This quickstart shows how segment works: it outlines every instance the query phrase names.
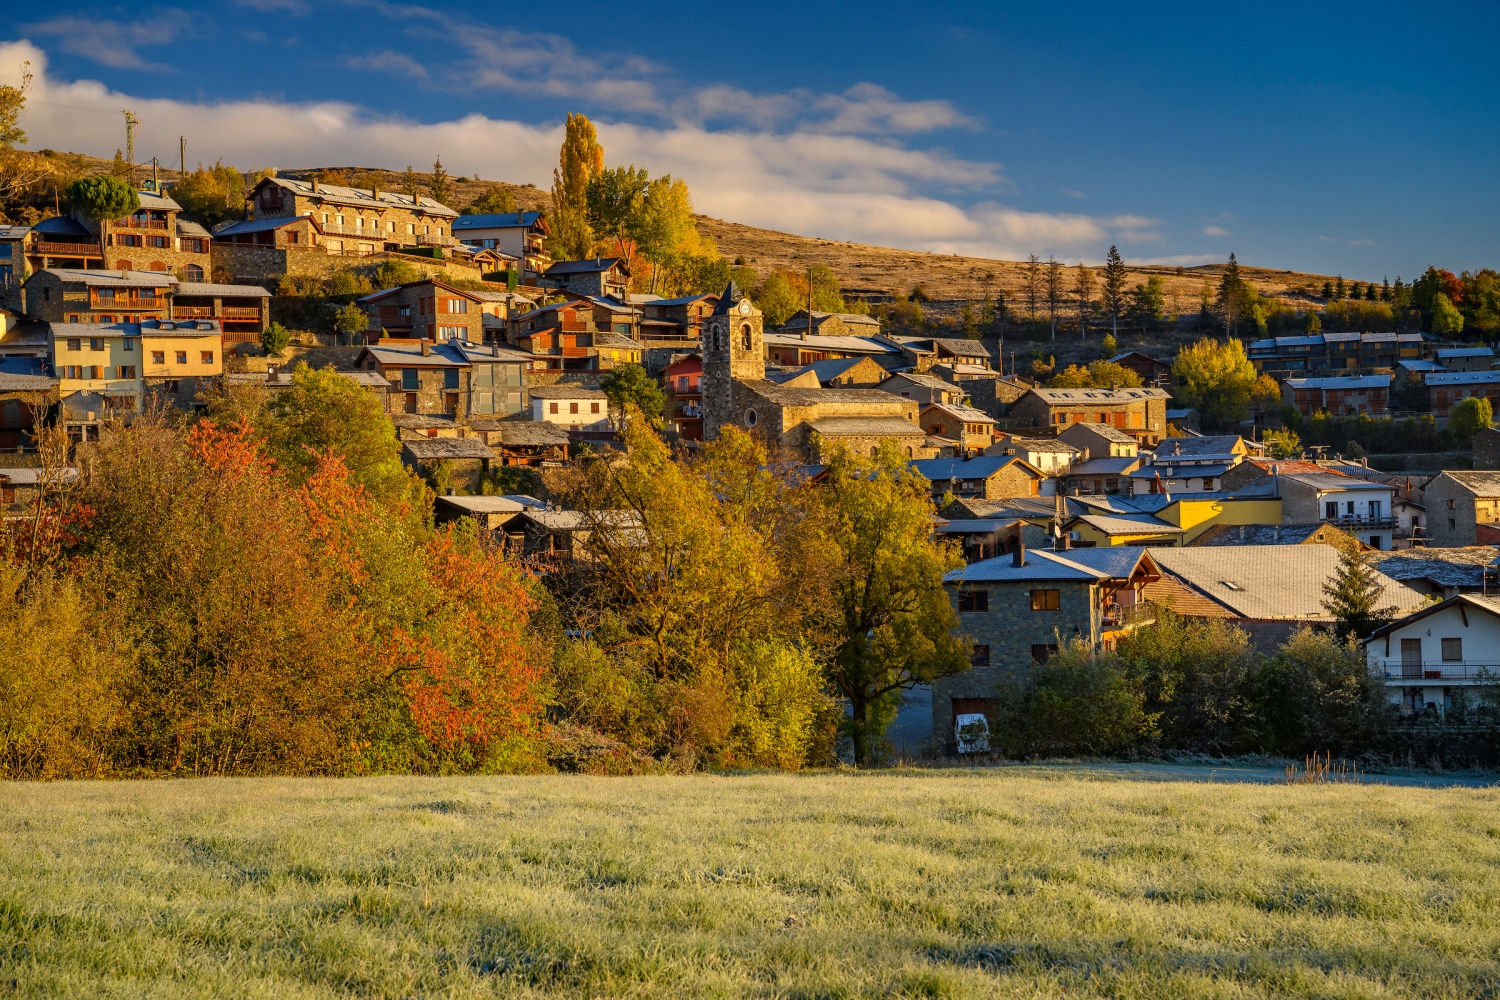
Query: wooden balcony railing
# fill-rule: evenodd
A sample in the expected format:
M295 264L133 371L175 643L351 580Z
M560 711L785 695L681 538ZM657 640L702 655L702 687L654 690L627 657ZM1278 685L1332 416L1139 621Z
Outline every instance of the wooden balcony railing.
M40 241L33 245L31 252L35 254L47 255L70 256L103 257L103 251L99 245L94 243L79 243Z
M174 318L192 319L203 318L212 318L213 314L212 306L180 306L174 304L172 312Z
M121 295L117 294L112 298L94 297L90 308L97 310L115 310L128 309L157 310L166 308L166 299L162 297L144 297Z
M417 245L428 246L455 246L459 243L454 237L443 235L424 235L416 235Z
M222 318L229 320L259 320L262 316L259 308L251 307L225 306L222 310Z
M165 220L143 219L129 217L124 219L116 220L114 224L119 227L138 229L167 230L168 226Z

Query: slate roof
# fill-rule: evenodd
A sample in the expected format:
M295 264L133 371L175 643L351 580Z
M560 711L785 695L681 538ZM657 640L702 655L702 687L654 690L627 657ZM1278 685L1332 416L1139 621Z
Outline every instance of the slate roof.
M593 347L630 348L644 351L644 345L626 336L613 333L599 333L592 336Z
M179 236L198 238L211 238L210 232L197 222L184 219L179 219L175 221L176 231Z
M830 319L836 318L850 325L873 326L877 331L880 325L878 320L866 315L843 313L830 313L813 310L813 329L815 330ZM803 309L791 317L779 328L778 332L793 329L804 329L808 327L806 309Z
M1015 567L1013 555L1008 554L977 562L945 574L944 582L958 585L977 583L1040 580L1100 580L1128 578L1142 561L1154 562L1147 549L1138 547L1121 546L1074 549L1059 552L1043 549L1025 549L1025 566Z
M228 236L273 230L302 221L308 217L302 216L289 216L285 217L274 217L225 223L215 226L212 232L213 238L222 238Z
M535 225L544 213L533 211L528 212L475 214L461 215L453 220L451 227L455 234L460 230L529 227Z
M966 422L991 424L995 423L995 419L985 412L961 403L930 403L920 412L924 414L931 410L937 410Z
M469 362L514 363L526 363L532 361L534 356L523 351L517 350L501 344L497 355L490 345L476 345L463 341L449 341L448 346L458 350Z
M809 423L812 429L825 436L852 436L886 438L926 437L923 430L902 417L893 415L889 416L830 416L817 418Z
M175 295L180 296L249 297L270 299L271 293L266 289L258 285L193 282L177 282Z
M1151 553L1163 570L1243 617L1259 619L1301 620L1327 620L1331 618L1322 606L1322 586L1338 569L1340 553L1336 547L1324 544L1237 546L1231 558L1214 547L1152 548ZM1402 612L1421 606L1425 599L1421 594L1377 571L1376 578L1382 589L1380 606L1393 606Z
M770 381L746 380L742 384L768 401L784 405L806 406L822 403L863 403L879 407L883 414L903 414L913 402L877 389L789 387L778 385Z
M1037 452L1073 454L1081 454L1083 450L1059 439L1050 439L1028 438L1010 435L1000 441L1000 445Z
M1448 370L1434 361L1413 359L1401 359L1397 361L1397 367L1412 372L1441 372Z
M567 261L559 261L550 265L544 273L548 276L559 274L571 274L598 273L609 270L617 264L624 268L623 262L617 258L592 258L583 260Z
M1157 446L1154 453L1156 462L1174 458L1180 459L1211 458L1235 455L1234 446L1242 440L1238 435L1221 435L1184 438L1166 438Z
M1138 401L1146 399L1168 398L1169 394L1163 390L1151 388L1130 388L1113 390L1086 388L1059 388L1037 387L1029 390L1050 404L1055 405L1074 403L1098 405Z
M909 461L908 466L932 482L944 482L954 479L986 479L1014 461L1029 471L1035 471L1018 456L1002 456L981 456L968 459L944 458Z
M408 348L386 345L366 346L356 360L358 364L367 354L383 365L399 367L468 367L468 362L462 352L449 341L431 346L429 355L422 355L420 348Z
M962 393L961 389L953 384L942 379L934 376L912 372L905 372L891 375L878 385L883 386L888 382L892 382L898 379L903 379L913 384L943 391L949 393ZM858 359L844 359L851 361Z
M834 380L862 361L862 358L840 358L820 360L809 364L798 370L797 374L811 370L818 379L820 383Z
M181 211L181 206L170 197L150 190L142 189L137 192L142 209L165 211Z
M410 453L417 461L426 461L446 459L494 458L493 453L490 448L477 438L438 438L419 438L402 442L403 450Z
M1440 359L1473 358L1486 357L1491 358L1495 357L1495 352L1490 347L1474 347L1470 348L1456 348L1438 349L1435 353L1436 358Z
M1299 483L1321 491L1353 491L1364 490L1388 492L1393 488L1386 483L1374 483L1333 472L1322 471L1318 473L1303 473L1281 474L1279 478Z
M1085 514L1076 518L1108 536L1176 535L1185 533L1186 529L1168 523L1148 514L1121 514L1117 515Z
M216 320L185 320L176 322L118 323L111 324L54 322L50 324L53 337L73 337L169 337L176 336L196 338L219 332Z
M23 392L49 392L54 389L60 384L58 379L44 375L15 373L0 370L0 393Z
M1295 545L1304 543L1321 529L1343 531L1338 526L1327 522L1314 522L1299 524L1264 524L1214 525L1189 544L1197 546L1216 547L1250 545Z
M527 509L526 505L502 496L453 496L438 496L435 503L452 507L469 514L492 513L514 513Z
M575 400L579 399L604 400L608 398L604 392L575 383L557 383L559 384L531 386L528 391L531 397L535 399L562 399Z
M47 268L38 272L52 275L65 282L82 284L92 287L140 287L169 288L177 283L174 275L165 272L143 271L118 271L65 268Z
M1106 424L1076 424L1072 426L1082 427L1088 431L1111 442L1127 444L1136 444L1136 439L1118 429Z
M1500 382L1500 370L1464 372L1429 372L1423 377L1427 386L1434 386L1485 384Z
M1070 468L1067 473L1068 476L1085 476L1094 475L1115 476L1128 475L1140 462L1140 458L1124 457L1091 459Z
M1372 563L1379 571L1396 580L1426 579L1445 587L1482 587L1484 568L1494 564L1500 556L1500 551L1491 546L1467 546L1451 548L1416 548L1383 553Z
M798 346L810 349L839 350L867 354L899 354L898 348L882 343L870 338L853 336L826 336L814 334L804 339L801 335L785 335L777 333L766 333L763 340L767 345L780 346Z
M936 531L943 534L976 534L989 533L1015 523L1019 519L962 519L950 520L938 525Z
M1486 497L1495 497L1500 496L1500 471L1446 471L1442 474L1479 496Z
M57 216L40 221L31 227L32 231L45 236L67 236L84 237L97 242L98 237L85 226L69 216Z
M503 421L498 428L501 443L506 446L523 447L547 447L565 445L569 442L567 430L559 425L544 421Z
M1231 467L1227 462L1182 465L1173 463L1158 463L1144 466L1128 474L1134 479L1154 479L1158 476L1164 480L1206 477L1204 478L1221 478Z
M271 177L263 181L289 190L298 195L309 198L320 198L325 202L373 208L377 206L402 207L408 209L419 208L427 214L456 218L458 213L449 207L428 197L419 196L416 202L408 195L394 191L380 190L378 200L371 189L361 189L319 182L317 191L313 192L311 180L297 180L289 178Z

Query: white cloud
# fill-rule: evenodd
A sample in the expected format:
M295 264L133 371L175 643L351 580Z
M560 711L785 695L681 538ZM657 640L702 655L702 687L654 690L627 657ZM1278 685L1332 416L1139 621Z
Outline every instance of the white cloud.
M1213 237L1223 237L1231 235L1229 231L1218 225L1210 225L1202 228L1202 234Z
M985 198L1005 181L997 165L854 135L741 129L717 131L682 122L669 125L597 124L610 163L629 163L689 180L697 209L712 216L788 232L916 250L1016 259L1032 252L1098 261L1114 230L1126 241L1157 238L1154 219L1133 215L1099 219L1081 214L1029 212ZM119 144L118 109L127 105L138 113L137 158L175 160L178 135L186 135L190 162L220 159L241 166L307 167L335 163L390 167L425 166L438 154L452 173L548 185L563 134L561 123L530 123L471 114L455 121L417 123L339 102L290 103L264 99L206 103L127 96L94 81L61 81L47 74L45 52L25 41L0 44L0 82L12 82L20 61L30 59L37 76L25 123L33 145L109 156ZM976 201L966 206L932 196L931 190L955 191Z
M392 73L413 79L424 80L429 79L429 72L424 66L407 54L389 50L364 55L347 57L343 62L348 68Z
M151 17L123 22L86 17L63 16L24 26L23 30L35 35L59 38L59 48L70 54L83 57L113 68L164 71L170 67L148 61L136 50L143 47L169 45L188 34L189 15L179 10L160 11Z

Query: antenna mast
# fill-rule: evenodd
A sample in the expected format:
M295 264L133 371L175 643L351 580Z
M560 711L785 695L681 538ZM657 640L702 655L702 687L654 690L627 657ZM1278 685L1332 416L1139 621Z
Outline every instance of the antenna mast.
M125 119L127 133L126 156L129 172L128 181L133 188L135 184L134 172L135 168L133 139L135 127L139 124L139 120L131 110L121 109Z
M179 183L184 179L186 175L185 168L185 136L179 136L180 150L180 160Z

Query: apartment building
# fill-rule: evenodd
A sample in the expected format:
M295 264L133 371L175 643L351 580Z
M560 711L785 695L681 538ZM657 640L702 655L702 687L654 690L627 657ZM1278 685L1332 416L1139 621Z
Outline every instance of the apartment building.
M1429 372L1424 375L1424 381L1428 392L1430 408L1435 417L1444 418L1448 416L1452 408L1464 399L1473 398L1488 399L1493 409L1500 406L1500 369L1485 371L1465 371Z
M406 339L422 341L465 341L475 344L483 343L483 308L487 302L478 294L459 289L438 280L426 279L375 292L355 301L368 315L367 343L377 343L383 338Z
M1011 407L1012 416L1028 420L1037 428L1048 428L1059 434L1074 423L1109 425L1135 439L1140 446L1153 447L1165 437L1167 391L1152 388L1103 389L1038 387L1027 390Z
M522 281L533 285L552 264L550 252L545 249L545 240L551 235L544 213L528 212L462 215L454 219L451 226L452 235L473 248L495 250L522 261Z
M1387 375L1302 378L1285 378L1282 383L1282 399L1293 406L1305 417L1324 411L1333 416L1369 415L1375 417L1389 417L1389 396L1392 376Z

